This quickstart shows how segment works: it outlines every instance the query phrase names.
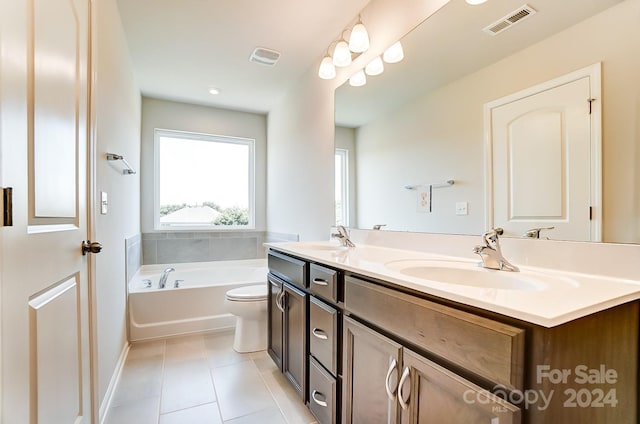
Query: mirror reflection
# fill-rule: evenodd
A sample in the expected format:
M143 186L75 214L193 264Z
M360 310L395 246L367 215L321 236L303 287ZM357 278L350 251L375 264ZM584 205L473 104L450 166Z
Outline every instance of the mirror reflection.
M461 0L453 0L402 39L406 59L396 64L386 64L384 74L369 77L364 87L350 87L348 83L336 89L336 150L348 152L346 178L338 188L336 198L345 214L344 221L352 227L369 229L384 224L383 230L417 231L460 234L481 234L489 225L504 226L506 222L493 219L494 200L487 196L494 188L494 182L485 170L492 155L484 146L490 130L484 115L484 105L596 64L601 66L601 95L594 101L601 110L601 128L597 127L593 136L601 140L601 180L601 206L584 211L601 221L601 236L584 240L631 243L640 243L640 78L640 0L562 0L534 0L526 4L536 12L494 36L482 30L522 7L522 3L511 0L492 0L480 6L471 7ZM564 162L566 157L545 160L538 156L530 168L547 179L551 162ZM574 239L546 230L539 233L541 238ZM531 220L531 227L552 227L544 220ZM572 194L569 185L562 183L559 190L569 199ZM508 207L514 201L507 198L499 200ZM537 190L533 204L544 194ZM341 201L339 189L349 194ZM565 212L576 212L564 204ZM454 185L441 184L453 179ZM599 152L591 152L587 161Z

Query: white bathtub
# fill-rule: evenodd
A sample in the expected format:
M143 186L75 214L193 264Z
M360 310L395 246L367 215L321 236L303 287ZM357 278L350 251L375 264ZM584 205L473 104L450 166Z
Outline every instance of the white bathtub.
M225 293L232 288L256 284L267 284L267 259L250 260L226 261L155 265L144 265L131 280L128 287L129 335L131 341L151 339L198 332L219 331L235 327L235 317L226 312L224 305ZM176 270L170 273L164 290L158 287L159 278L163 270L171 266ZM144 279L150 279L153 285L147 288ZM174 288L175 280L183 280L178 288Z

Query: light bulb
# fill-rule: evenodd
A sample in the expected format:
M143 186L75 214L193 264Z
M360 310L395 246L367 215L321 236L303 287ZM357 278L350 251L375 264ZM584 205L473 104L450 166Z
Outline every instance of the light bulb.
M360 70L350 77L349 82L350 86L358 87L362 86L366 84L366 76L363 70Z
M466 0L467 3L471 5L478 5L486 2L488 0Z
M384 65L382 60L380 56L378 56L366 65L365 70L366 74L372 76L378 75L382 73L384 70Z
M384 52L383 57L384 61L388 63L396 63L401 61L404 57L403 49L400 40L391 46Z
M325 56L322 60L319 68L318 75L321 79L331 79L335 78L336 74L336 70L332 60L330 56Z
M342 40L337 43L333 53L333 63L335 66L344 67L350 65L352 60L351 57L351 52L346 41Z
M369 38L368 33L365 27L362 23L357 23L354 27L351 32L349 40L349 48L352 52L356 53L360 53L364 52L369 49Z
M221 92L220 91L218 88L214 87L210 87L209 89L209 93L212 95L217 95Z

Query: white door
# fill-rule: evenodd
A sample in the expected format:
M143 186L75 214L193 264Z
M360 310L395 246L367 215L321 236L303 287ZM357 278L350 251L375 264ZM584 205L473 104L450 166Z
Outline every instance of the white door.
M532 229L554 227L540 232L540 237L561 240L598 241L600 237L599 230L600 212L598 191L600 175L599 138L593 121L599 119L599 113L594 115L594 102L599 99L599 93L593 93L599 85L599 65L586 69L491 103L489 107L493 202L491 227L503 227L507 236L520 237Z
M1 360L1 423L90 423L91 419L89 291L87 256L82 255L81 244L87 237L87 172L88 108L89 0L0 0L0 185L13 188L13 225L1 227Z

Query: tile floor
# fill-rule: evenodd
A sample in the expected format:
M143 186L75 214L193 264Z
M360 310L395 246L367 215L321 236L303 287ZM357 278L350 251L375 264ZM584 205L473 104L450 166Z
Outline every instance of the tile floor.
M240 355L232 349L233 332L214 334L196 335L132 344L104 424L243 424L303 424L316 423L314 418L300 400L286 379L279 371L265 351Z

